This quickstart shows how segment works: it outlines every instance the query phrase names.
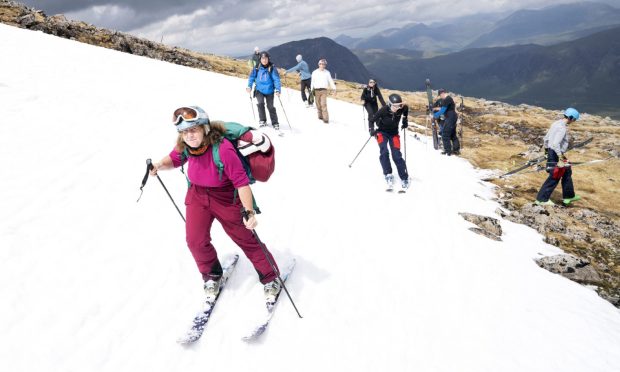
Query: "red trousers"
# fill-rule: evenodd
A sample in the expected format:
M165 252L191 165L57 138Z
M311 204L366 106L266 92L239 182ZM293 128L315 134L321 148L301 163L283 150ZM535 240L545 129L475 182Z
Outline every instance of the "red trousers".
M275 279L277 275L272 269L269 262L254 235L243 224L241 212L242 206L238 197L234 198L234 190L233 186L221 188L210 188L193 185L192 184L187 193L185 201L186 209L186 241L201 274L204 280L217 279L222 275L222 269L215 249L211 242L211 236L210 232L214 219L218 220L229 237L237 244L252 263L262 283L266 283ZM265 247L273 263L276 262Z

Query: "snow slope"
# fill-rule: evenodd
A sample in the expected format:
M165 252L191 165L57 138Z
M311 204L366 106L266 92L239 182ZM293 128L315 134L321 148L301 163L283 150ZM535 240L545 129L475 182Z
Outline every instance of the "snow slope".
M542 242L541 235L526 227L503 220L504 242L495 242L470 232L458 211L494 216L493 190L464 159L442 157L427 144L407 138L408 167L414 182L406 195L385 193L376 143L369 143L351 169L348 165L368 137L359 106L329 99L330 126L317 120L315 112L302 106L297 91L285 91L281 97L293 129L291 133L279 104L278 109L285 137L271 136L277 147L277 169L271 181L253 188L262 211L257 232L281 263L295 256L298 266L287 284L304 318L299 320L285 297L261 342L249 345L240 340L261 316L262 289L248 260L243 255L200 342L186 349L175 343L202 302L202 283L185 243L183 222L156 179L150 179L137 203L146 158L160 159L172 148L176 134L169 120L172 110L181 105L199 104L215 119L253 123L244 80L138 57L0 24L0 153L4 161L0 183L0 359L4 371L232 371L581 371L620 371L620 312L587 288L538 268L532 259L561 251ZM160 173L177 204L182 206L186 185L178 170ZM214 241L221 257L241 252L215 224Z

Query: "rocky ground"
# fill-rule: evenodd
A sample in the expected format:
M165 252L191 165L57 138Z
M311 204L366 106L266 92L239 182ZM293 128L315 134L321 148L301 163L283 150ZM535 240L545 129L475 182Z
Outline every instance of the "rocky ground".
M498 201L503 208L496 212L504 218L530 226L544 235L547 242L563 249L567 254L538 260L540 266L595 289L604 298L620 308L620 203L615 201L620 189L620 163L619 159L620 122L584 113L579 121L570 128L573 140L580 141L590 137L595 138L587 147L570 152L569 157L572 162L584 162L573 167L575 188L583 200L570 207L541 207L533 204L536 194L546 175L543 171L528 169L507 178L490 178L497 188ZM541 156L542 138L553 121L561 117L561 113L527 105L513 106L499 102L463 97L464 107L459 114L462 121L463 134L461 155L480 168L492 170L499 175L531 159ZM248 67L246 61L195 52L181 48L171 47L118 32L97 28L84 22L70 21L61 15L48 16L41 12L12 1L0 0L0 22L14 26L43 32L128 53L240 77L248 76ZM410 123L416 123L410 129L421 134L429 132L425 115L427 103L426 92L399 92L410 106ZM464 218L477 224L473 230L495 240L501 240L501 227L496 219L489 216L475 216L463 212ZM362 85L338 80L338 91L336 98L359 104ZM290 77L282 80L286 86L298 89L297 78ZM557 190L551 199L561 201L561 195ZM461 103L460 96L451 94L457 103ZM384 90L384 96L396 91Z

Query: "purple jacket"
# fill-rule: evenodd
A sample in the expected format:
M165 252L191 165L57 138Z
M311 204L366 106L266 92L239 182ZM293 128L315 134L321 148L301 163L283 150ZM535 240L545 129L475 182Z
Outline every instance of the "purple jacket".
M213 153L210 146L203 155L197 156L190 156L182 162L181 159L181 153L174 149L169 154L175 168L189 161L187 173L190 182L198 186L209 187L224 187L232 185L237 189L243 186L249 185L249 179L233 145L230 141L223 139L219 147L219 153L221 161L224 165L224 171L220 180L218 169L213 160Z

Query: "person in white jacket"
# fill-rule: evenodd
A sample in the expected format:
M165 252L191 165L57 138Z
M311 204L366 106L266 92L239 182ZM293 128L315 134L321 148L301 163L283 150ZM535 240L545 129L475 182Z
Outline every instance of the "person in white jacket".
M321 59L318 64L318 69L314 70L311 77L311 89L314 94L319 121L320 120L327 124L329 123L329 116L327 108L327 101L328 89L332 89L335 94L336 90L336 86L331 76L330 72L326 69L327 63L326 59Z

